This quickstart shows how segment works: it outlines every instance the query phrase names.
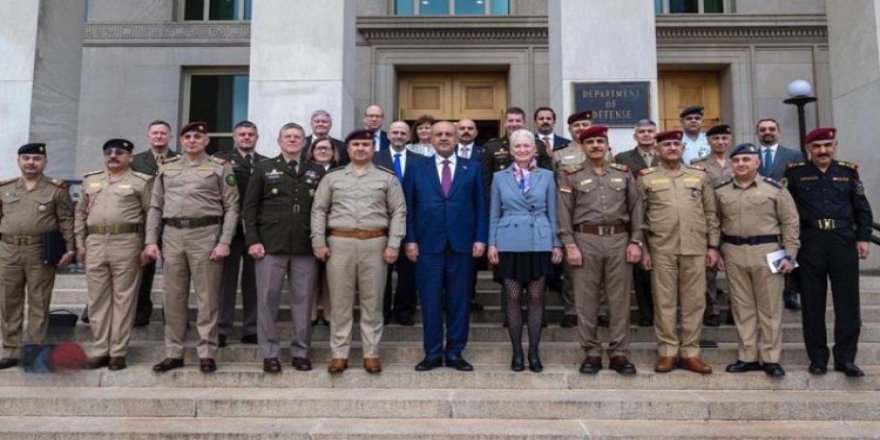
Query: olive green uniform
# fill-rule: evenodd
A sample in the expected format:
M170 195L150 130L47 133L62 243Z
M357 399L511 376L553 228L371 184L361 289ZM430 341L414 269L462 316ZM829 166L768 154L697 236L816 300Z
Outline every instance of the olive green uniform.
M166 358L182 358L187 322L188 296L191 279L197 298L197 327L200 338L197 348L199 358L214 358L218 343L217 330L220 285L223 261L210 261L210 254L218 243L231 244L239 214L237 183L230 164L202 153L197 159L191 161L183 155L165 161L154 183L147 224L146 244L156 244L162 236L164 262L165 326Z
M19 359L23 339L26 344L42 344L48 324L48 314L55 277L55 266L42 264L42 235L49 231L60 230L64 238L66 249L69 253L75 250L73 208L66 184L61 180L41 176L32 189L27 189L23 178L13 179L0 183L0 258L0 314L2 329L3 358ZM27 326L22 337L25 299L28 305Z
M129 170L112 180L104 170L85 174L82 186L82 199L77 206L75 214L75 230L77 247L86 251L86 277L89 294L89 321L93 336L92 357L124 357L127 353L134 318L141 275L141 270L139 257L143 248L144 230L152 186L153 176Z
M730 286L731 305L739 336L738 360L745 362L779 363L782 347L783 273L773 274L768 266L766 255L782 248L790 258L795 259L800 245L799 238L800 228L798 212L792 196L780 183L768 178L759 177L744 187L731 180L715 189L723 242L721 247ZM756 244L759 237L766 238L771 236L781 237L781 241Z
M386 247L398 249L405 234L406 205L402 188L393 171L370 164L362 174L356 173L353 163L329 172L319 184L314 200L311 214L312 248L329 246L332 254L326 263L332 309L330 315L330 346L333 358L349 358L355 295L358 292L360 303L360 325L364 359L378 357L378 349L383 327L382 305L387 269L383 254Z
M729 158L723 166L711 155L701 158L692 160L691 164L697 166L703 167L707 175L711 186L715 188L722 184L731 180L733 176L732 168ZM718 297L718 291L717 280L718 272L713 268L707 268L706 273L706 307L704 316L719 315L723 300Z
M654 325L658 343L658 354L662 357L695 357L699 355L699 342L705 305L705 260L708 246L717 248L719 241L719 231L714 192L704 171L697 167L681 165L679 170L670 170L662 166L643 170L638 179L644 202L646 239L653 264L652 275L652 284L654 288ZM681 329L677 330L677 307L680 303L681 310Z

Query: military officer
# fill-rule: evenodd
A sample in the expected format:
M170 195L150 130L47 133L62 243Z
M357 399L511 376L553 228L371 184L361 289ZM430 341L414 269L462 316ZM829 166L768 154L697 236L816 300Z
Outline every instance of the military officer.
M360 303L360 324L365 370L369 373L378 373L382 370L378 349L383 327L382 305L387 266L398 259L400 243L405 234L406 205L402 188L393 171L372 165L374 135L371 130L357 130L350 133L345 140L351 163L328 173L319 184L314 200L311 216L311 231L313 254L319 261L326 261L332 308L330 316L330 344L332 359L327 370L332 374L341 373L347 368L352 329L354 300L357 289Z
M636 368L627 358L629 344L631 265L641 261L643 204L635 181L627 166L608 162L604 159L610 149L607 136L607 127L596 125L581 131L579 139L587 158L582 164L569 167L559 181L558 221L560 238L565 247L575 293L579 341L587 356L580 368L581 373L596 374L602 367L602 345L598 337L598 310L603 287L606 295L610 313L610 341L609 346L610 368L621 374L636 374Z
M153 176L131 170L133 143L125 139L110 139L103 146L106 169L85 174L83 181L83 196L75 211L75 230L78 260L86 264L86 276L89 294L89 318L94 341L91 349L89 367L94 368L108 366L110 370L126 369L126 357L137 303L137 290L140 284L141 270L140 264L147 260L142 253L144 227L149 204Z
M237 182L230 163L211 157L204 151L209 142L207 123L191 122L180 130L180 140L184 154L164 162L153 186L148 217L145 252L150 259L158 260L164 252L165 332L166 357L152 368L157 372L163 372L183 366L183 351L187 324L188 296L191 280L197 297L197 328L200 340L196 348L200 359L200 372L209 373L216 371L215 354L218 346L217 326L222 260L228 256L239 213ZM161 233L163 246L161 253L158 244Z
M782 322L784 273L789 273L793 268L799 245L799 219L791 194L778 181L757 175L761 162L758 148L752 144L739 144L729 155L734 177L715 189L722 234L721 258L718 269L726 270L730 288L732 310L739 335L738 360L727 366L726 371L736 373L763 369L771 377L785 376L785 371L779 363L782 345ZM768 265L766 255L781 249L785 251L773 273Z
M731 180L733 175L732 167L728 158L728 150L731 145L732 133L731 126L724 124L718 124L706 131L706 136L712 152L704 157L692 160L691 164L703 167L713 188ZM704 316L704 326L716 327L720 325L720 315L721 299L719 299L717 283L717 271L713 268L707 268L706 310Z
M220 294L220 308L218 322L218 346L224 347L232 331L237 295L239 288L239 272L241 276L242 318L242 343L253 344L257 343L257 332L256 287L254 259L249 255L246 249L243 222L240 221L230 247L230 256L224 260ZM236 124L233 129L233 139L235 146L232 150L218 152L213 156L231 164L238 185L240 210L244 200L244 196L255 164L267 158L256 152L255 147L259 136L257 126L252 122L245 120Z
M487 201L490 196L491 183L493 175L496 171L500 171L507 168L513 161L510 151L508 134L524 128L525 114L521 108L517 107L509 107L505 114L505 131L508 135L502 137L489 140L484 146L485 150L481 158L487 197ZM552 170L552 160L546 146L542 141L537 144L538 154L538 165L543 168Z
M305 143L304 128L295 123L286 123L279 131L278 142L281 152L274 158L257 163L245 196L243 215L246 233L245 240L250 255L256 260L257 314L257 330L260 352L263 358L263 370L268 373L278 373L282 370L279 358L279 338L275 323L286 275L290 288L291 319L293 328L291 347L292 366L299 371L310 371L312 367L309 357L311 312L317 278L317 263L312 254L310 238L310 218L312 201L319 182L324 173L323 167L310 162L298 163Z
M654 288L654 324L658 345L659 358L654 370L662 373L671 371L678 366L702 374L709 374L713 370L699 358L699 342L705 305L705 267L716 265L718 258L719 231L714 192L703 169L682 164L682 131L667 131L656 134L657 148L661 161L661 166L642 170L638 179L645 205L645 223L647 252L643 252L642 265L647 270L652 270L652 284ZM677 329L677 306L681 304L681 329Z
M785 171L785 180L797 206L801 223L801 249L798 259L800 266L798 273L801 292L804 340L810 361L809 372L815 374L826 374L829 355L826 335L825 316L828 278L830 278L835 320L833 357L835 370L840 371L851 377L860 377L865 374L855 363L861 324L859 298L859 275L858 260L868 258L873 217L856 164L835 160L838 131L834 128L817 128L806 135L807 150L812 160L793 164Z
M72 261L75 255L72 205L67 186L62 180L47 177L43 173L47 164L46 144L30 143L19 147L17 163L21 171L21 177L0 182L0 311L3 353L0 363L0 369L12 368L20 363L22 340L29 344L42 344L48 324L48 314L55 277L56 267L64 267ZM66 251L58 261L44 261L43 240L48 238L47 232L60 231ZM22 336L25 300L28 306L27 325Z
M685 164L689 164L695 159L704 157L710 155L710 148L706 134L702 130L702 126L704 114L704 107L697 105L684 108L679 114L681 127L683 131L682 148L682 159Z

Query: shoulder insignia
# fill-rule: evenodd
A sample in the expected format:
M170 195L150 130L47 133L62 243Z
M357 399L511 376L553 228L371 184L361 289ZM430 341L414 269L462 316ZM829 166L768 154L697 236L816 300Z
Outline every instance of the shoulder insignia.
M229 162L228 160L222 158L218 158L214 156L212 156L208 159L211 161L220 165L223 165Z
M630 172L630 168L627 165L618 163L612 163L611 162L610 167L623 172Z
M787 165L787 168L794 168L803 166L807 165L805 161L798 161L796 162L792 162Z
M90 176L99 174L104 173L104 170L95 170L97 171L93 171L85 173L83 176L85 178Z
M693 162L690 164L685 166L688 168L697 170L705 172L706 168L703 166L695 164Z
M60 179L55 178L51 178L53 179L50 179L50 183L55 186L63 189L67 187L67 183Z
M642 176L650 174L656 171L658 169L655 167L651 167L649 168L645 168L639 171L639 175L643 175Z
M715 186L714 189L718 189L727 185L731 184L733 181L733 179L731 178Z
M375 167L378 169L394 175L396 176L396 174L394 171L382 166L376 165Z
M763 177L762 180L767 183L777 188L783 188L786 186L781 182L776 180L769 177Z
M149 174L143 173L136 171L132 171L132 174L137 177L143 180L147 181L152 180L153 176Z
M0 181L0 186L9 184L17 181L20 179L17 177L13 178L11 178Z
M564 167L563 168L563 174L566 175L574 174L575 173L582 170L584 168L582 163Z
M847 168L854 170L854 171L858 171L858 166L856 163L844 161L836 161L838 165Z
M699 164L707 161L708 156L704 157L698 158L691 160L690 165L692 165Z
M559 185L559 190L561 193L565 193L568 194L572 193L572 189L570 186L564 185L566 186L561 185L560 187Z

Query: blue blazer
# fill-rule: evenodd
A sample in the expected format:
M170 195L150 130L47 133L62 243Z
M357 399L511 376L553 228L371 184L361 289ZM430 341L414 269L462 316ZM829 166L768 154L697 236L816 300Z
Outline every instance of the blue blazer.
M387 132L383 130L380 130L379 141L379 147L378 151L383 151L389 149L390 145L390 141L387 135Z
M372 161L375 165L384 167L393 171L394 171L393 158L392 154L393 150L390 148L377 152L375 152ZM407 150L406 153L406 163L403 171L404 173L404 177L410 173L415 163L426 158L426 156Z
M512 166L502 170L494 173L491 190L489 245L495 245L500 252L551 252L553 247L560 247L561 243L556 232L557 216L556 201L557 199L553 172L538 167L531 172L531 189L524 195L516 182Z
M779 145L773 158L773 162L770 175L764 177L769 177L777 181L781 180L784 175L787 165L793 162L803 161L804 159L801 151L788 148Z
M474 242L486 243L488 232L488 212L482 180L482 170L480 162L457 157L456 164L449 197L444 197L441 188L440 179L434 159L414 161L413 168L406 173L404 180L404 187L407 209L407 222L405 243L418 243L420 253L443 253L449 245L454 252L471 254Z

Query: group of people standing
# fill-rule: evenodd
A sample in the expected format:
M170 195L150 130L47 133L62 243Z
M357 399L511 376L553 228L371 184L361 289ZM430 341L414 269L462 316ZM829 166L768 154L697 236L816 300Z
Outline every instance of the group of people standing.
M682 368L707 375L713 370L699 356L703 322L719 312L706 313L707 301L716 305L715 272L727 271L731 311L740 337L737 360L725 368L732 373L759 370L780 378L783 276L799 266L805 337L811 373L824 374L829 359L824 322L826 280L830 275L836 315L834 367L850 376L864 375L854 362L859 331L858 258L867 258L872 216L855 164L834 160L838 132L832 128L815 129L806 136L810 160L778 165L789 151L778 145L779 125L770 118L758 122L760 146L744 143L731 147L732 130L726 124L693 133L703 108L686 108L681 114L684 130L657 132L656 123L640 120L634 131L635 148L612 158L607 126L593 125L591 112L578 112L567 118L572 142L552 133L557 115L545 106L534 112L536 134L525 129L525 113L519 108L507 109L504 136L477 146L474 120L436 121L425 115L412 126L396 120L385 133L383 109L373 104L364 111L364 127L339 140L330 137L331 115L319 110L311 115L309 137L299 123L284 124L277 135L278 155L268 158L256 153L257 126L246 120L234 126L234 150L208 156L209 126L191 121L179 130L180 155L170 150L170 124L158 120L148 125L149 150L133 156L133 142L114 138L103 144L105 169L85 175L81 200L74 210L64 182L43 176L47 155L44 144L26 144L18 152L22 177L1 182L0 230L3 351L0 368L14 367L20 360L22 312L27 285L29 343L42 343L55 270L77 259L85 263L89 290L90 368L124 369L132 326L150 321L149 295L156 261L164 258L165 357L152 368L159 373L183 367L190 284L196 295L197 352L202 373L216 371L216 351L229 342L240 283L242 295L242 343L258 343L265 373L281 372L280 340L276 319L287 279L292 322L291 365L300 372L310 370L311 329L319 300L330 328L330 374L347 370L357 301L365 371L382 372L379 347L385 323L413 324L417 294L422 316L424 357L415 367L420 372L444 366L463 371L474 369L463 357L474 300L477 261L486 257L502 287L503 308L512 345L511 370L541 372L540 346L546 285L562 275L567 321L575 325L585 357L579 371L593 375L603 368L604 345L598 336L602 308L607 308L609 368L623 375L637 373L629 358L630 295L634 284L642 325L654 325L657 341L657 373ZM42 259L48 233L60 233L65 249L57 258ZM397 290L391 289L392 271L397 271ZM786 170L782 180L770 176L778 169ZM528 355L521 343L527 327Z

